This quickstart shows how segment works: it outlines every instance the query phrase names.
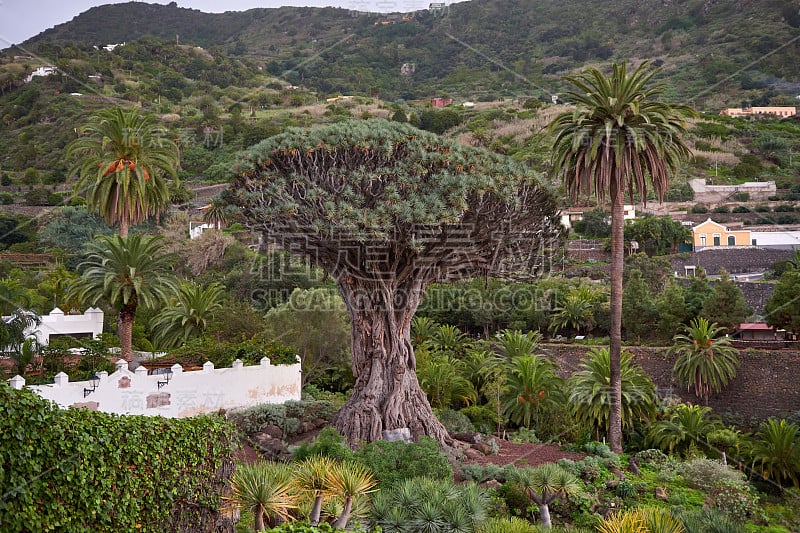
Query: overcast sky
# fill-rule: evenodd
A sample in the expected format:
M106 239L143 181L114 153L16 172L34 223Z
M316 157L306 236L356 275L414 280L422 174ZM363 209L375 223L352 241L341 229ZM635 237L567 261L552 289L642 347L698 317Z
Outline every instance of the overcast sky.
M94 6L112 3L121 3L110 0L100 1L86 0L0 0L0 49L19 43L54 26L65 22ZM431 0L223 0L176 0L180 7L194 8L206 12L240 11L257 7L268 7L273 8L287 5L324 7L335 6L362 11L379 12L408 12L427 8ZM152 0L148 3L168 4L171 0ZM453 0L447 0L448 5Z

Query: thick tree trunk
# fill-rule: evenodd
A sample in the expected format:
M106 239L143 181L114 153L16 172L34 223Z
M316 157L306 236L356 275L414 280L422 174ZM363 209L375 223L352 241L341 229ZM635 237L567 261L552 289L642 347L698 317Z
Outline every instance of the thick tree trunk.
M254 513L255 515L255 520L254 529L257 531L265 531L266 528L265 525L263 507L261 504L258 504Z
M119 331L121 350L121 357L130 363L132 359L132 333L135 311L128 309L124 309L118 314L118 319L120 326Z
M352 446L381 439L382 431L408 427L414 438L425 434L444 444L453 443L447 431L434 415L426 396L420 387L415 373L416 362L410 340L411 321L424 293L423 283L416 279L403 284L384 279L365 279L348 276L337 280L343 299L351 320L352 352L352 367L355 379L352 395L335 419L336 428Z
M316 494L314 502L311 512L309 516L309 521L312 526L315 526L319 524L323 500L323 496L320 494Z
M623 194L621 190L616 191L612 190L611 195L612 204L611 223L611 232L612 256L611 260L610 329L609 335L610 339L609 355L610 363L610 395L609 432L608 436L610 448L616 453L622 453L622 440L621 371L620 367L621 353L621 331L622 313L624 242Z

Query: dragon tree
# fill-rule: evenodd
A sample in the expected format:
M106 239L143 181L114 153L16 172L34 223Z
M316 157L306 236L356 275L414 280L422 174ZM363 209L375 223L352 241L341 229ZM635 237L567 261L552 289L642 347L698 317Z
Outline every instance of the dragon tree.
M353 444L380 439L383 431L408 427L413 436L427 435L447 444L451 439L434 415L415 374L416 361L410 339L411 322L429 283L485 275L536 275L548 266L549 249L560 236L553 196L531 171L489 151L464 146L408 125L380 120L355 120L307 130L294 128L251 147L242 157L225 200L241 207L249 226L292 253L307 257L336 281L351 319L353 393L336 418L336 428Z

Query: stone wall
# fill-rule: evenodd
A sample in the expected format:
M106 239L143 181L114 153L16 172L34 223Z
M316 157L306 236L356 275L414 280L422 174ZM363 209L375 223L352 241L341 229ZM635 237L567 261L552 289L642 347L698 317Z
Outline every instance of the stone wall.
M686 258L675 258L671 260L672 268L680 275L684 275L684 266L693 265L703 267L708 275L716 275L722 267L732 274L762 272L771 269L776 261L785 260L791 257L793 253L791 250L786 250L751 248L735 248L731 249L706 249L702 251L692 253Z
M741 350L740 355L741 365L734 380L725 391L710 398L709 405L716 413L728 416L746 423L751 423L771 417L778 417L800 411L800 389L797 385L797 380L800 375L800 350ZM635 360L655 382L660 396L673 395L680 397L683 401L698 404L703 403L700 399L676 382L672 375L675 357L669 356L666 348L636 347L625 347L635 355ZM542 352L551 357L557 362L564 378L575 371L589 348L585 346L548 344L543 347Z

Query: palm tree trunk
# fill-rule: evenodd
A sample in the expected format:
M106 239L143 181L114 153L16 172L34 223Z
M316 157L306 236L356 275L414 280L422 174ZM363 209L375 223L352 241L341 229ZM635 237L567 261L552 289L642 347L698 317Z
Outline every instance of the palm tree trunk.
M119 221L119 231L120 237L127 238L128 236L130 223L128 214L127 213L127 205L123 205L122 210L123 208L123 213L121 213Z
M612 187L611 196L612 205L611 216L611 259L610 330L609 334L610 338L609 356L610 360L610 379L609 447L616 453L622 453L621 386L621 371L620 367L621 353L621 331L622 313L624 242L623 193L621 187Z
M121 355L127 362L131 362L132 358L132 332L135 312L128 309L124 309L119 312L120 333Z

